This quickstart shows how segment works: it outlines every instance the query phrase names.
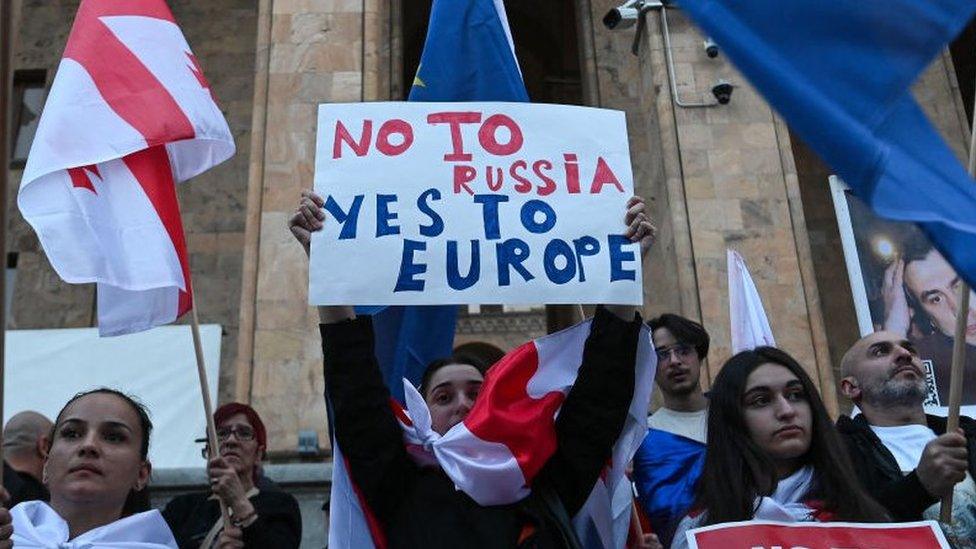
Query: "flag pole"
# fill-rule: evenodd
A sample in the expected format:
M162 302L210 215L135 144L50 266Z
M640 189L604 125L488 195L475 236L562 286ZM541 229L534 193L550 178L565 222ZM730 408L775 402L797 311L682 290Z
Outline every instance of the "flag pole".
M950 379L949 404L946 433L954 432L958 429L962 396L966 347L966 333L969 310L970 292L969 285L964 281L959 284L957 315L955 327ZM971 177L976 177L976 97L974 97L974 104L968 165L968 172ZM952 519L952 508L953 492L951 491L943 498L940 511L940 521L951 525Z
M11 79L13 39L12 32L13 0L0 0L0 259L6 264L7 191L8 187L11 138ZM6 308L5 297L6 277L0 273L0 316L3 320L0 330L0 430L4 424L3 404L4 400ZM2 441L2 432L0 432L0 464L3 460ZM3 486L3 468L0 466L0 486Z
M197 312L195 292L191 291L191 329L202 398L207 422L208 457L212 457L217 454L219 448L216 433L215 421L213 415L213 408L210 396L208 378L206 370ZM227 505L222 499L218 498L223 523L226 530L230 525L230 518Z

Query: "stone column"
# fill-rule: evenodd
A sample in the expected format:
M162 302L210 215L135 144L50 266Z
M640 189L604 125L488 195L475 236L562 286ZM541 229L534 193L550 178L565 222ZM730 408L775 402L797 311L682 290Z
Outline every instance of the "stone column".
M379 99L389 92L389 73L386 35L389 28L388 7L378 0L357 1L263 0L259 19L270 24L266 46L267 50L267 91L263 98L259 92L254 101L264 103L263 139L255 138L254 150L263 153L253 158L249 183L258 189L249 197L247 230L249 250L245 269L256 283L254 293L243 298L241 326L250 326L253 334L246 350L242 347L237 378L248 377L251 383L238 383L238 398L250 401L264 416L269 428L269 450L286 456L296 450L299 429L318 430L321 446L328 446L320 345L315 310L307 304L307 259L285 226L303 189L312 188L314 165L317 110L319 103L350 102Z

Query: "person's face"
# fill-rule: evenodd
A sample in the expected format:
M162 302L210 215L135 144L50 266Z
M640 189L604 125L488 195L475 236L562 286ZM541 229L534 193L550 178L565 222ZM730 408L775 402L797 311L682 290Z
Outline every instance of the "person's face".
M433 430L442 435L455 425L463 421L472 408L479 394L484 379L482 375L474 366L463 364L451 364L442 367L435 371L430 380L429 387L425 399L430 410Z
M887 406L921 404L926 393L926 387L923 367L913 344L905 338L889 332L876 332L860 340L853 350L855 361L851 368L850 375L842 380L842 391L855 403L865 402L877 406Z
M741 402L744 422L752 441L760 447L776 464L788 464L798 461L810 448L812 433L812 412L808 396L799 378L783 366L773 363L765 363L756 368L747 378Z
M912 261L906 265L904 273L905 284L911 294L916 298L935 326L942 334L952 337L955 332L955 323L959 308L958 299L958 288L962 282L951 266L940 253L933 249L930 253L920 260ZM967 322L966 342L976 346L976 297L971 293Z
M658 363L655 375L655 380L665 395L681 396L689 394L700 386L700 376L701 362L694 347L678 341L668 329L662 327L654 331L652 335L653 341L658 357Z
M219 446L219 453L226 463L234 469L241 478L251 478L255 467L260 463L262 453L264 449L255 438L255 432L246 415L242 414L236 414L219 423L216 427Z
M42 477L52 496L52 501L71 502L100 507L117 505L120 509L130 490L141 490L147 484L151 468L150 462L141 458L141 446L144 435L138 415L126 401L113 394L95 393L77 399L63 412L61 421L56 427L51 447L44 465Z

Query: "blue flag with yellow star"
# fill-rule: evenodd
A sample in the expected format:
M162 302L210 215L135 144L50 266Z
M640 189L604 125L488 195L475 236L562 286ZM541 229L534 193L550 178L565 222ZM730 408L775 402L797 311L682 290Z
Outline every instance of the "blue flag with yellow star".
M525 102L529 101L514 52L502 0L435 0L432 7L427 37L416 77L409 95L409 101L510 101ZM363 314L373 313L376 356L391 394L403 402L403 378L418 384L427 365L435 359L451 356L458 307L452 306L390 306L379 311L359 310Z

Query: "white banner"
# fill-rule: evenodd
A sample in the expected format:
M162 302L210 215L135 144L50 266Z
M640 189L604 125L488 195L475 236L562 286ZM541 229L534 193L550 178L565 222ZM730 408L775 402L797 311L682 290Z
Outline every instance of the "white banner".
M639 246L623 237L626 200L634 194L625 118L623 112L571 106L513 103L392 103L322 104L319 110L315 190L326 201L326 227L313 235L311 249L309 294L311 304L399 305L484 303L507 304L546 303L642 303Z
M11 330L6 332L6 352L4 418L8 419L18 412L29 410L40 412L53 421L66 402L77 393L101 387L117 389L140 399L149 410L154 427L150 442L150 460L156 469L206 466L201 454L202 445L193 441L205 436L206 421L197 371L190 326L180 325L159 327L139 333L110 338L99 338L97 328L30 330ZM201 334L211 400L217 403L222 329L220 325L201 325Z

